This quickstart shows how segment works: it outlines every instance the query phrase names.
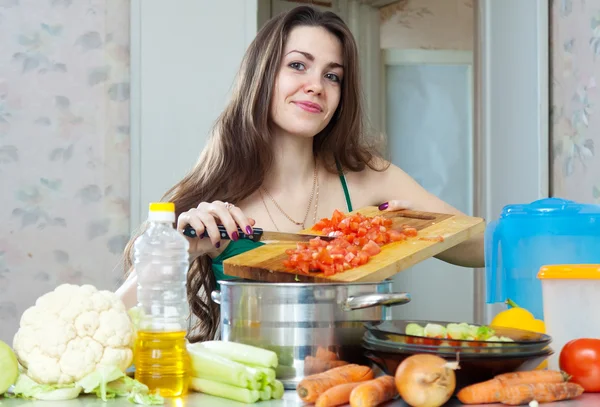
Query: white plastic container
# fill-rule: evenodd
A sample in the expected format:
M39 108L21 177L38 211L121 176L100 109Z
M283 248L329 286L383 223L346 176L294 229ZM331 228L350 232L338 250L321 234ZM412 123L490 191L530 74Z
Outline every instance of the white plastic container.
M552 341L550 345L554 352L552 356L548 358L548 369L555 370L559 369L559 356L564 345L571 340L581 338L600 338L600 264L576 264L574 265L549 265L541 268L538 275L542 285L544 320L546 328L546 333L552 337Z

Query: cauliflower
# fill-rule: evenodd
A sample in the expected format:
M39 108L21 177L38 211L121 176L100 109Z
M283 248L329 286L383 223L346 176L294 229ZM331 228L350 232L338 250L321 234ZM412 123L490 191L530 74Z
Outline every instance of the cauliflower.
M102 366L110 367L115 366L124 371L131 365L133 357L132 345L133 331L133 324L122 301L111 291L100 291L91 285L78 285L64 284L37 299L35 304L24 312L20 321L20 327L13 340L13 348L21 365L26 369L26 374L38 384L70 384L78 381Z

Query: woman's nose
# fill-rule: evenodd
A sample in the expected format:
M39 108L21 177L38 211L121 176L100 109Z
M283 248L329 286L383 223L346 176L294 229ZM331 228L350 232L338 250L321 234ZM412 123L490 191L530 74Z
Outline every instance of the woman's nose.
M304 89L306 93L311 93L319 95L322 93L323 87L321 80L321 78L314 77L310 77L305 85Z

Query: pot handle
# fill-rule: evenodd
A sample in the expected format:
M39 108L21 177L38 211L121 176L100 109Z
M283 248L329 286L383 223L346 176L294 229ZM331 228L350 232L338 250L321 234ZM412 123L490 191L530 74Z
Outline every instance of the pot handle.
M411 301L410 293L377 293L375 294L369 294L352 297L349 297L342 305L343 311L349 311L367 308L377 306L388 306L405 304Z
M221 292L218 290L216 290L211 292L211 300L217 304L221 304Z

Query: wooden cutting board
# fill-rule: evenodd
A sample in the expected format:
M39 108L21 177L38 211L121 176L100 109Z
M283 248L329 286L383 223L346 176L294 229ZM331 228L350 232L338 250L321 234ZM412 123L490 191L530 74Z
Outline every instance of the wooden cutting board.
M296 243L270 243L228 259L224 261L224 274L250 280L273 282L378 282L388 278L401 271L469 239L485 230L485 221L481 218L465 216L412 211L380 212L377 207L367 207L354 211L369 216L381 215L393 220L392 228L399 228L403 225L415 227L418 231L418 236L399 242L394 242L383 246L380 253L370 258L367 264L330 276L325 276L321 273L302 274L286 269L283 265L283 260L287 259L286 249L295 247ZM443 241L424 240L423 238L433 238L443 236ZM299 233L317 233L310 228Z

